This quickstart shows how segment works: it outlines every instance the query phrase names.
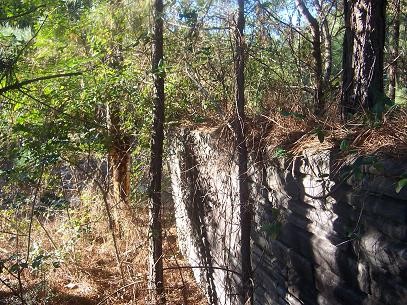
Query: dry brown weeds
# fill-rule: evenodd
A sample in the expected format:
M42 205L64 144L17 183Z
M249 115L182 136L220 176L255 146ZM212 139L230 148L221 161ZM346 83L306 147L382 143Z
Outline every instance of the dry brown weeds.
M375 155L379 154L390 155L397 158L402 158L407 156L407 110L402 108L386 114L383 120L379 123L362 123L356 120L352 122L342 123L339 116L332 117L322 120L309 115L301 117L296 114L283 115L281 112L274 112L267 116L263 115L259 125L259 119L256 119L250 123L251 133L247 139L255 139L255 143L263 142L272 149L278 147L283 148L293 156L301 155L304 149L311 148L317 149L336 148L338 151L342 141L346 141L346 150L339 152L338 157L341 158L350 153L357 155Z
M31 239L32 249L32 257L36 255L35 250L50 255L37 271L27 267L22 273L22 282L24 290L24 298L27 304L83 305L128 304L148 305L147 298L147 267L148 247L147 226L148 212L144 203L140 202L132 206L132 217L126 217L119 211L120 218L116 219L117 225L116 237L121 268L118 267L116 253L104 208L100 197L94 189L90 188L82 197L82 205L74 209L60 212L49 218L35 218ZM204 305L206 301L194 280L192 274L188 269L171 269L165 271L167 304ZM165 218L164 225L164 267L175 267L179 265L187 265L176 247L176 235L171 205L166 203L163 213ZM20 240L17 247L15 240L1 232L17 228L2 222L0 237L1 258L17 252L24 253L27 240L25 236L19 236ZM0 304L10 305L23 303L5 286L0 283ZM27 222L15 214L10 216L20 225ZM61 260L60 268L53 268L52 260ZM10 282L17 290L16 279L9 277ZM6 279L6 273L1 273L2 278Z

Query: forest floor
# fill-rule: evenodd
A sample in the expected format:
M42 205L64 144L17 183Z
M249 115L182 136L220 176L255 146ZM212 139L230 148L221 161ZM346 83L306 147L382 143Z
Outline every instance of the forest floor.
M2 221L0 225L0 258L4 263L0 269L0 305L28 304L82 305L129 304L148 305L147 272L148 242L147 229L148 211L144 203L132 208L132 216L117 215L115 234L116 248L102 204L95 205L99 199L88 197L80 208L71 208L50 217L39 215L33 216L29 266L18 271L18 257L25 257L27 250L27 239L23 236L2 234L13 228L11 222L15 221L16 211L2 211ZM178 249L172 206L167 205L164 211L164 252L165 282L167 304L181 305L203 305L207 303L193 278L191 270L176 267L187 265ZM29 220L20 218L17 226L29 227ZM119 268L117 255L121 264ZM9 257L8 261L3 258Z

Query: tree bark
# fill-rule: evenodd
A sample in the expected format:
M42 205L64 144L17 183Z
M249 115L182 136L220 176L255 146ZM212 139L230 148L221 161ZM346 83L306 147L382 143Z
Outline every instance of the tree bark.
M163 270L162 229L161 214L161 188L162 174L163 152L164 128L165 113L164 112L164 74L162 70L163 54L163 0L155 0L153 12L154 31L152 57L152 70L154 81L154 99L153 122L151 142L151 155L149 177L150 181L149 194L149 222L150 246L149 269L149 287L152 294L151 299L151 303L161 304L165 304Z
M315 0L315 4L319 17L321 28L321 36L323 42L324 48L324 57L323 61L324 61L323 84L323 88L325 89L329 88L329 83L331 75L332 67L332 39L331 30L330 30L327 16L324 12L323 1Z
M325 52L325 65L324 67L323 86L325 89L329 87L330 77L331 79L332 63L332 38L327 20L324 20L322 24L323 28Z
M344 120L351 114L372 109L375 103L382 102L384 90L383 85L383 54L385 38L385 12L386 0L345 0L344 5L345 27L345 31L343 51L343 71L342 94L342 113Z
M241 297L243 304L253 304L252 266L251 265L251 240L250 240L252 216L252 208L249 199L248 174L247 175L248 165L248 154L245 136L246 135L245 116L245 77L244 73L245 63L245 52L244 29L245 25L244 6L244 0L238 0L238 15L237 26L235 30L235 42L236 46L235 63L236 93L236 113L237 117L234 124L235 128L236 141L238 154L239 190L240 210L241 249L242 287Z
M111 177L113 189L112 195L114 203L120 210L129 210L130 180L131 152L131 137L125 134L122 129L121 108L120 110L121 101L117 100L108 100L106 106L106 112L109 137L109 142L108 153ZM121 35L122 30L117 16L113 16L112 36L117 38L110 42L109 51L105 59L108 66L119 74L123 69L123 51ZM121 0L111 0L110 4L113 11L120 9ZM121 216L116 213L116 220Z
M312 54L315 63L314 67L315 89L314 97L315 109L314 113L318 116L322 114L324 110L325 102L323 96L323 78L322 74L323 68L322 56L321 47L321 36L320 27L318 22L311 14L305 4L303 0L296 0L297 6L301 13L306 19L309 23L311 28L312 36Z
M122 209L129 210L130 201L129 198L130 193L131 151L131 137L124 135L121 130L115 130L121 126L117 123L111 123L111 119L115 119L119 118L119 114L110 115L109 131L111 141L108 154L109 160L113 191L112 193L115 204ZM107 110L108 113L112 111L117 105L108 105Z
M389 98L395 101L395 95L397 78L397 74L399 51L400 26L400 0L393 0L393 6L394 20L393 27L392 40L390 43L390 53L391 57L390 58L391 62L390 63L388 75L389 81Z
M132 138L124 133L121 129L119 102L117 101L109 101L106 106L107 114L109 138L110 140L108 154L111 179L113 188L112 193L114 203L120 210L129 210L130 200L129 202L130 188L131 146Z

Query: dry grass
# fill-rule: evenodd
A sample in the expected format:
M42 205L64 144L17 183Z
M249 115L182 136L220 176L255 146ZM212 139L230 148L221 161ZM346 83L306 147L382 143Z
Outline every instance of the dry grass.
M261 121L257 118L249 124L251 133L248 138L254 143L262 142L272 148L284 148L291 156L301 155L303 150L309 148L320 149L335 148L338 152L338 158L341 158L350 153L357 155L372 155L381 154L390 155L397 158L407 157L407 113L406 109L399 109L391 113L387 113L383 120L380 124L369 124L356 121L343 124L337 114L332 120L332 116L324 120L318 119L308 114L302 117L297 113L292 113L283 115L281 112L274 112L267 116L263 115ZM347 144L346 151L339 151L339 147L344 140Z
M146 205L141 202L132 206L132 217L126 217L119 211L114 211L117 217L116 229L117 245L121 269L119 266L116 253L103 204L93 188L81 194L81 207L58 212L51 217L34 217L32 229L30 258L41 254L48 255L37 269L30 267L20 272L24 298L27 304L85 305L90 304L148 304L147 273L148 242L147 233L147 214ZM192 272L186 269L178 270L171 269L165 272L166 286L166 296L168 304L203 305L206 301L193 279ZM15 213L3 211L0 233L0 258L9 257L13 252L24 257L27 250L27 236L18 235L18 243L15 236L3 232L27 231L29 220L20 213ZM174 268L178 265L186 265L176 246L176 236L171 205L167 203L164 212L165 221L164 226L164 266ZM22 303L9 288L0 283L0 304L9 305ZM19 289L17 279L4 272L0 274L2 280L8 280L7 284L13 286L15 290ZM60 261L60 267L54 269L53 262ZM7 212L10 222L3 221Z

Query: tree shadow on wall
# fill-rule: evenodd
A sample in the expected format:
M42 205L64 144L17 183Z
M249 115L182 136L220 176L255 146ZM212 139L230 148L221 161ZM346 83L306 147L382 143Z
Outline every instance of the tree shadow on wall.
M301 196L304 192L303 185L297 181L299 173L298 168L283 170L280 164L263 164L262 175L263 190L262 195L264 202L257 214L257 222L262 225L262 229L255 234L262 235L255 242L254 248L255 273L255 304L303 304L312 305L317 304L317 292L314 277L314 255L311 240L314 236L306 230L311 221L307 218L308 212L312 207L301 201ZM267 181L267 176L279 181L270 186ZM264 224L273 224L272 232L264 228ZM268 174L266 168L273 168L274 172ZM294 166L298 167L295 161ZM255 253L261 251L262 253Z
M359 281L365 274L361 271L357 261L359 253L355 253L353 242L342 242L347 230L358 220L348 216L354 214L351 207L329 196L340 195L340 191L330 194L331 186L330 168L326 168L325 164L330 164L330 154L323 153L299 159L294 159L290 166L278 164L262 166L272 170L262 174L276 181L270 181L270 186L263 178L263 184L268 191L262 195L265 199L264 210L260 212L260 223L275 222L276 216L273 210L279 210L281 227L275 239L268 237L266 243L261 246L268 256L274 258L273 265L268 264L264 260L257 263L257 268L268 270L259 274L259 279L270 276L273 294L268 288L256 292L260 301L256 304L304 304L306 305L323 304L333 305L337 304L350 305L363 304L366 295L359 286ZM264 303L267 298L275 300L274 302ZM346 194L349 190L338 189Z
M337 179L337 184L342 184L341 188L331 196L336 200L333 209L338 216L333 225L334 229L330 239L333 243L337 244L336 262L340 279L333 290L334 296L342 304L356 305L361 304L379 304L398 305L407 304L407 277L406 258L402 257L406 250L406 234L407 208L405 201L396 199L397 195L394 186L397 181L394 177L399 176L407 170L407 164L402 160L388 162L381 160L375 166L382 168L373 175L368 169L371 165L360 167L362 175L358 178L353 174L344 184L342 180ZM368 156L363 162L371 160Z
M345 201L346 195L356 192L342 180L336 178L336 185L341 185L339 189L332 193L333 203L332 210L337 217L333 224L331 233L328 237L332 244L336 246L335 259L335 264L330 271L331 277L334 278L325 289L331 291L331 298L340 304L358 305L363 304L367 296L362 290L368 291L369 287L361 287L360 280L365 282L369 272L365 269L366 265L360 263L364 261L363 254L358 249L359 239L362 233L363 229L360 222L363 215L362 211L356 211Z
M339 304L354 305L363 303L364 295L360 293L353 293L347 286L357 287L358 267L355 263L355 254L350 243L339 246L341 241L338 237L337 226L342 220L338 215L340 209L342 215L348 214L349 210L336 204L336 200L332 200L333 189L338 190L337 184L332 183L331 170L331 151L313 151L309 153L305 151L302 163L292 170L294 174L293 188L297 187L299 196L298 201L293 200L289 202L290 217L303 232L303 237L299 237L304 244L297 247L296 252L307 259L312 273L312 283L309 289L300 288L300 299L306 304L328 304L332 305ZM287 194L296 195L293 191L286 187ZM307 277L306 281L311 281L311 276ZM290 186L290 181L285 185ZM296 219L298 215L302 219ZM312 298L308 297L311 292ZM349 225L345 223L345 228Z
M312 242L313 234L307 229L312 222L307 218L310 210L314 208L303 201L303 194L305 194L305 190L303 182L299 183L303 177L298 168L300 163L293 161L293 169L280 172L279 178L283 183L283 190L288 195L284 205L286 209L284 223L277 240L287 247L285 258L287 285L286 299L296 299L305 304L317 304L317 292L315 284L314 271L314 266L315 260Z
M189 189L189 200L185 200L186 205L186 210L191 224L192 234L198 250L199 259L202 265L197 267L201 268L201 275L205 284L205 289L208 299L210 305L218 305L218 298L214 278L213 258L210 250L211 246L209 241L208 234L205 222L205 217L206 213L205 209L208 205L207 202L207 197L199 183L197 164L198 166L197 159L193 150L187 136L184 140L185 154L185 168L184 172L185 176L185 181L189 181L186 185Z

